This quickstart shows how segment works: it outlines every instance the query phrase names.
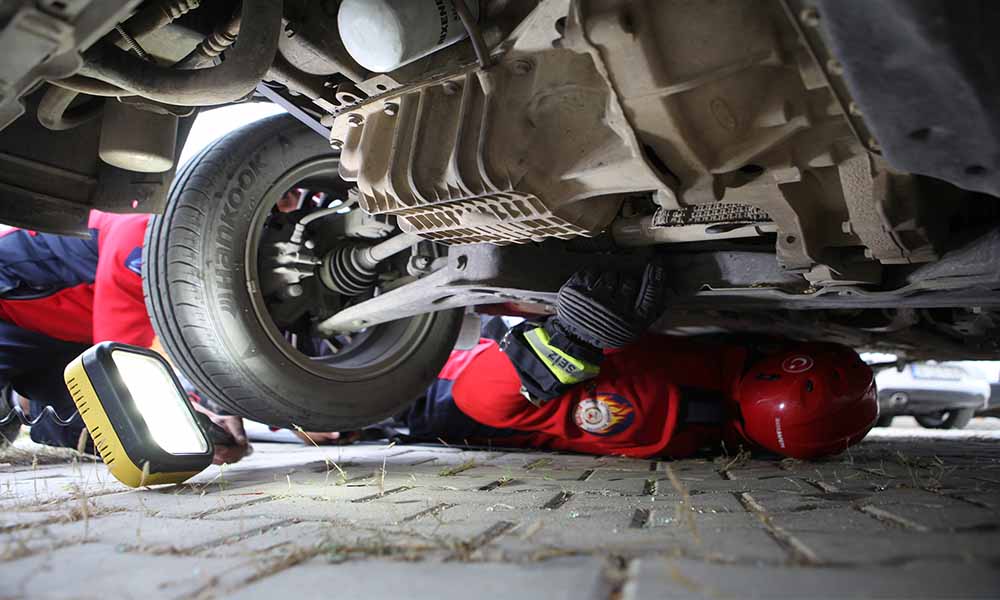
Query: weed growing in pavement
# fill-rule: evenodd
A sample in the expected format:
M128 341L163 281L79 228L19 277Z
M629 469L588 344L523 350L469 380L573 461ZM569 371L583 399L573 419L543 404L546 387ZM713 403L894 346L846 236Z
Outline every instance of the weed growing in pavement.
M44 533L35 533L39 530L30 531L25 538L16 534L5 536L5 547L0 552L0 561L11 561L30 556L39 551L27 544L34 539L45 539Z
M698 532L693 508L688 490L678 478L670 464L666 464L666 473L671 484L680 496L680 500L676 509L676 519L686 522L691 532L692 537L697 544L701 546L701 539Z
M75 458L79 459L82 453L70 448L66 448L40 445L29 449L14 445L5 445L0 445L0 463L12 466L30 466L34 467L65 463L69 463Z
M716 463L722 465L718 470L720 473L728 471L735 468L741 467L750 462L752 455L750 451L745 449L741 445L736 456L731 458L727 456L720 457L716 459Z
M779 467L785 470L793 471L800 467L804 463L805 462L799 459L788 457L786 457L779 462Z
M347 473L338 465L337 461L332 461L324 454L322 458L327 466L327 478L332 469L337 469L341 479L340 484L346 483L348 478ZM315 448L320 448L320 447L303 428L293 423L293 427L305 437Z

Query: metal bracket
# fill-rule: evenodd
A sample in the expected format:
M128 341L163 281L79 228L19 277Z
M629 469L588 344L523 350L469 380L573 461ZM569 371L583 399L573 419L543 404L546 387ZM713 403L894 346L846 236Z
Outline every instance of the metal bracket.
M330 130L313 117L272 89L262 82L257 87L255 91L282 108L291 115L314 131L320 134L327 140L330 136Z
M141 0L103 0L99 2L38 2L42 9L27 1L0 30L0 54L6 58L0 68L0 129L4 128L20 116L25 110L19 98L43 80L65 78L75 73L83 63L78 51L89 47L100 36L130 14Z
M381 323L429 312L474 305L520 302L551 306L560 287L573 273L582 268L638 270L648 261L648 255L642 253L593 255L568 252L556 244L500 247L488 244L453 246L448 256L446 265L430 275L381 294L354 306L348 307L319 324L316 329L322 335L353 331Z

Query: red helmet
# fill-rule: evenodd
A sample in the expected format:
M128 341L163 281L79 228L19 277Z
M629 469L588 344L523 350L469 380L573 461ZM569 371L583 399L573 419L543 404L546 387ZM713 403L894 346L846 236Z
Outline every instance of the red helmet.
M854 351L846 347L829 343L797 343L757 360L743 376L736 393L743 420L736 425L745 438L773 452L794 458L809 459L841 452L864 437L878 419L878 404L873 372Z

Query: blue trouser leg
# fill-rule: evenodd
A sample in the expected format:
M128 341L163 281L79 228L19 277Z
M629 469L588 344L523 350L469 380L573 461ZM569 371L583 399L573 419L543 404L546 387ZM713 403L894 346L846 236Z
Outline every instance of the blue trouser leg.
M62 419L67 419L77 411L64 383L63 372L67 364L89 347L84 344L62 341L0 320L0 388L10 383L16 391L30 400L32 418L41 415L44 407L51 406ZM82 421L78 415L74 416L69 426L61 426L48 415L44 415L31 429L31 438L38 443L61 446L76 447L83 427Z
M415 438L431 440L441 439L463 442L467 440L480 440L505 437L517 433L511 430L499 429L481 424L464 414L455 403L452 394L453 380L438 379L428 387L426 394L418 400L402 415L402 419L410 429L410 435Z

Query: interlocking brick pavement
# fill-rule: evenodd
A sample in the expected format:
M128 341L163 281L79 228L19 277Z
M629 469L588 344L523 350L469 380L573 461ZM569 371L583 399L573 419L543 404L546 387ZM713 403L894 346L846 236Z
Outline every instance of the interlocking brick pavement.
M186 485L130 491L111 479L101 464L92 461L7 463L0 457L0 598L274 598L285 592L296 597L528 598L797 597L1000 597L1000 435L980 432L934 439L894 428L879 431L849 453L825 461L807 462L738 456L662 461L454 447L365 445L324 449L262 443L252 457L235 466L211 468Z

